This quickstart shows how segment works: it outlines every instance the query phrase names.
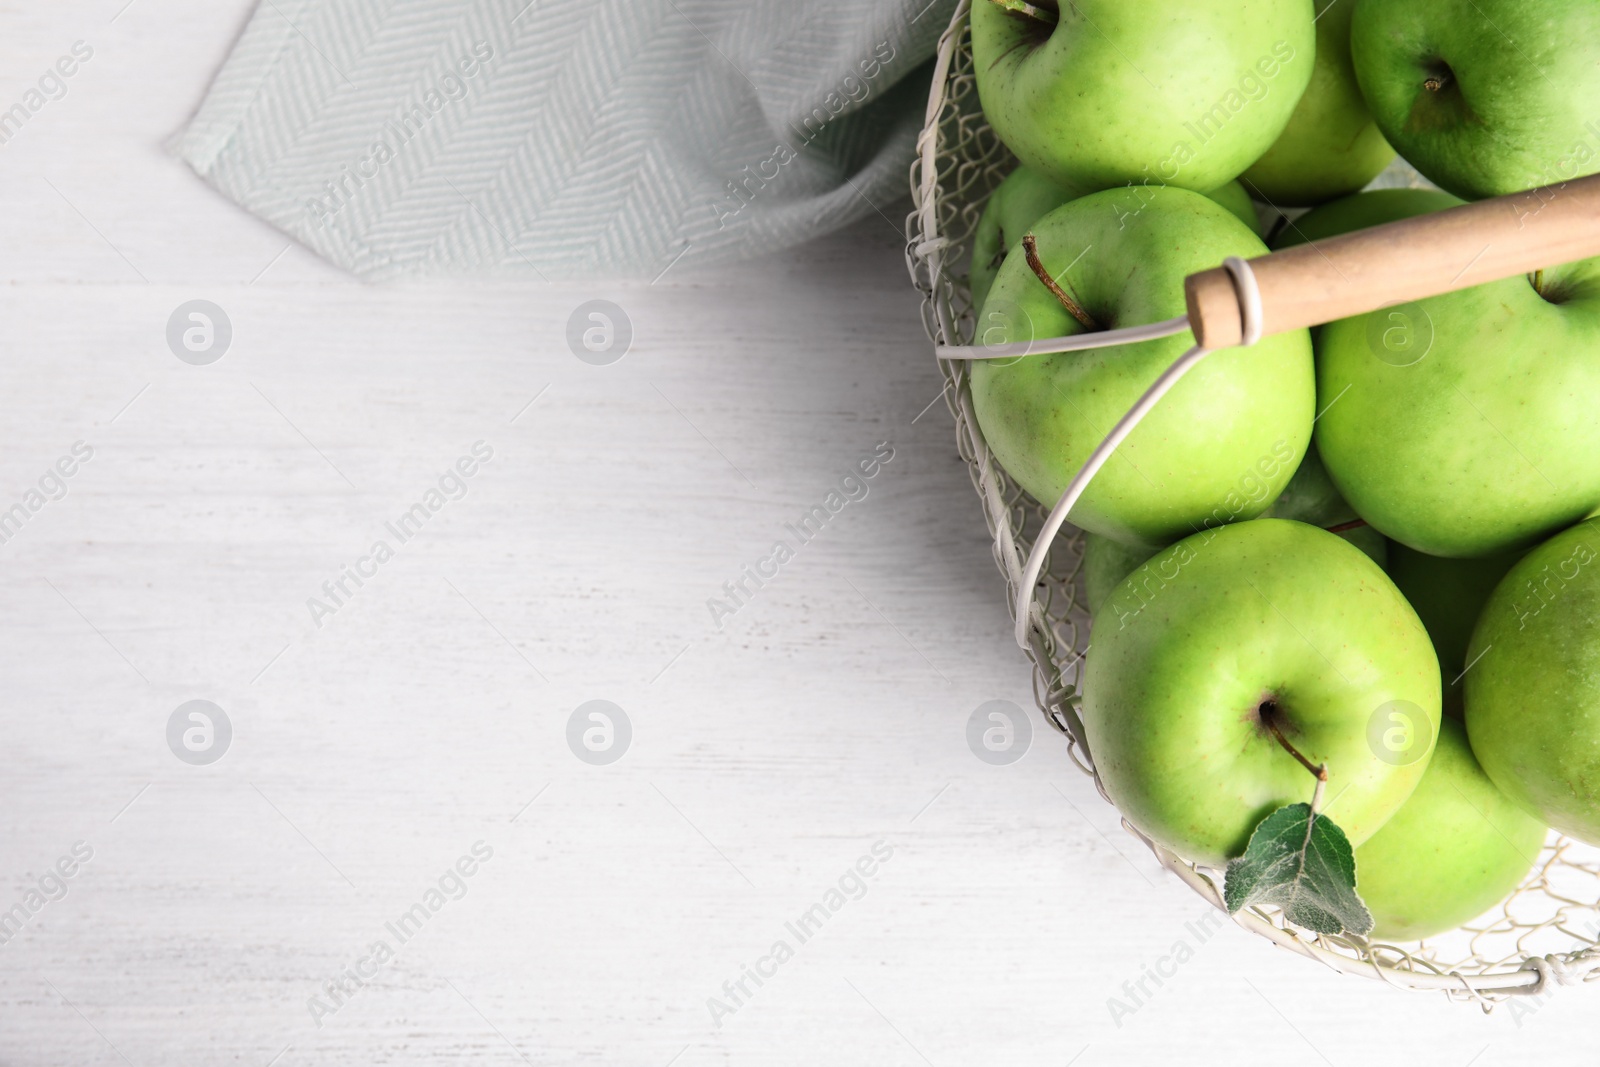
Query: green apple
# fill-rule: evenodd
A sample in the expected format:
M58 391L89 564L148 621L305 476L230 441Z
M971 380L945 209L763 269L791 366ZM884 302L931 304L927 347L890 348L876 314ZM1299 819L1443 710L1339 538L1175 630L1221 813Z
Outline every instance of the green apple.
M1314 412L1314 371L1305 330L1268 337L1256 345L1219 351L1198 365L1163 398L1099 473L1068 518L1080 528L1132 544L1163 545L1205 526L1257 515L1281 492L1304 453ZM1166 186L1094 193L1056 209L1034 226L1041 262L1068 294L1073 294L1092 325L1102 329L1156 322L1185 314L1184 278L1234 255L1248 258L1264 253L1264 245L1241 221L1203 195ZM1166 368L1194 343L1188 331L1169 338L1094 350L975 362L972 369L973 405L986 441L1009 475L1037 500L1052 506L1096 446ZM1084 333L1087 329L1035 275L1023 256L1013 254L1001 266L978 322L981 344ZM1243 489L1260 482L1258 498L1233 506Z
M1000 183L991 195L975 230L969 277L973 308L981 308L1000 265L1030 227L1048 212L1077 197L1027 166L1017 168ZM1259 232L1259 218L1249 194L1235 180L1205 194Z
M1350 52L1350 28L1354 0L1316 0L1315 60L1310 81L1281 136L1243 175L1243 181L1257 197L1275 206L1317 204L1361 189L1387 167L1396 155L1372 119L1357 83Z
M1547 827L1517 807L1484 773L1469 747L1464 726L1452 718L1442 721L1433 756L1416 791L1376 834L1355 850L1357 889L1374 918L1372 937L1414 941L1450 930L1485 913L1516 889L1540 855Z
M1410 751L1403 760L1370 741L1372 725L1399 711L1414 724L1413 745L1431 750L1440 717L1438 665L1422 623L1377 564L1345 541L1313 526L1281 519L1257 519L1200 532L1160 552L1114 591L1097 619L1083 679L1082 719L1091 757L1109 797L1137 829L1188 860L1216 866L1242 853L1256 824L1280 806L1312 799L1313 778L1273 734L1275 729L1306 758L1328 769L1327 813L1357 846L1371 837L1411 794L1427 766L1427 751ZM1111 614L1123 601L1136 606Z
M1475 756L1498 788L1527 811L1562 832L1592 844L1600 844L1600 520L1588 520L1549 539L1519 561L1495 589L1478 620L1466 656L1473 665L1465 677L1465 721Z
M974 0L971 16L973 62L982 109L993 130L1021 161L1068 188L1103 189L1135 182L1206 191L1237 177L1269 147L1285 127L1312 74L1315 46L1312 5L1304 0L1163 0L1134 4L1119 0L1036 1Z
M1600 420L1600 259L1589 259L1327 324L1317 334L1319 400L1324 410L1316 424L1316 442L1333 481L1356 511L1387 537L1434 556L1481 557L1533 542L1571 524L1600 505Z
M1390 545L1387 570L1391 578L1417 612L1432 640L1440 663L1444 713L1460 718L1463 707L1463 675L1467 665L1467 650L1474 627L1487 600L1499 582L1524 553L1519 549L1478 559L1452 559L1430 556L1397 543Z
M1600 171L1600 3L1582 0L1359 0L1354 12L1350 43L1358 82L1383 135L1416 169L1442 188L1470 199L1500 195L1567 180Z
M1396 188L1365 191L1324 204L1285 224L1270 243L1274 250L1291 247L1460 205L1465 202L1445 192L1429 189Z

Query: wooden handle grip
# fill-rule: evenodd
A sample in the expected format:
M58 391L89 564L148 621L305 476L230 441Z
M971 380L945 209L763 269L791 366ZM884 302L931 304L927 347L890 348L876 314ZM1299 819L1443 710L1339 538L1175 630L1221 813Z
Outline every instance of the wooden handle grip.
M1469 204L1279 251L1249 261L1262 299L1262 336L1299 329L1520 274L1600 255L1600 178L1599 174L1559 184ZM1190 325L1198 343L1209 349L1239 345L1243 336L1242 305L1230 273L1221 267L1189 276L1185 286Z

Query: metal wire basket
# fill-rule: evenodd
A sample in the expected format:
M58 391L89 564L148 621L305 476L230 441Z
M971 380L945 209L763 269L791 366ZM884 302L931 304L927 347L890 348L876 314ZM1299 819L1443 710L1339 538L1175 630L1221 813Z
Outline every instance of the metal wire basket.
M1238 925L1339 972L1375 978L1402 989L1442 991L1453 999L1478 1003L1488 1012L1497 1002L1547 993L1552 986L1600 980L1600 851L1552 832L1525 882L1495 910L1456 931L1420 942L1392 944L1361 937L1323 935L1294 926L1276 907L1249 907L1233 917ZM914 285L922 292L924 329L935 344L970 344L975 318L965 274L972 237L987 197L1016 164L982 116L971 62L968 0L961 1L939 45L925 121L910 174L914 208L907 221L907 264ZM1083 542L1082 533L1066 526L1057 538L1032 598L1036 614L1027 636L1035 698L1047 721L1066 738L1069 755L1111 803L1095 772L1077 712L1078 690L1090 624L1078 587ZM1007 585L1007 603L1015 606L1027 560L1047 512L1009 479L986 445L972 407L970 361L941 361L946 401L956 423L957 443L982 502L996 563ZM1146 844L1163 866L1224 912L1222 871L1193 864L1151 841L1124 818L1123 827Z

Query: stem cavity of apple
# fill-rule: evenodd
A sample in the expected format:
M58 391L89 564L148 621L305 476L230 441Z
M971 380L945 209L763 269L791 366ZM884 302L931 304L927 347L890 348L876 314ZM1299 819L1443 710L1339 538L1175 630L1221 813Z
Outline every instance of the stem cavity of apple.
M1030 231L1021 239L1026 261L1033 272L1069 313L1087 330L1094 332L1102 329L1080 304L1051 276L1039 257L1036 236Z
M1454 80L1453 72L1449 65L1442 60L1436 60L1429 64L1431 68L1423 83L1423 87L1427 92L1436 94L1442 92L1453 84Z
M1053 28L1057 24L1059 16L1057 12L1028 3L1027 0L989 0L1003 10L1011 14L1038 22L1044 26Z

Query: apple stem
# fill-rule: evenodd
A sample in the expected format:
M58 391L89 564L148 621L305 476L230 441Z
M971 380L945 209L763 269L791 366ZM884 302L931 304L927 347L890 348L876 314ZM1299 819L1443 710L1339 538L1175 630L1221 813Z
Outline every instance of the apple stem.
M1288 740L1277 723L1275 715L1263 710L1260 720L1281 746L1322 783L1326 783L1327 775L1326 765L1313 764Z
M1073 317L1088 331L1098 331L1102 329L1074 298L1058 284L1043 264L1038 253L1036 236L1031 231L1023 236L1022 245L1027 263L1039 279Z
M1328 532L1336 534L1369 525L1366 519L1357 519L1351 521L1329 526L1323 528Z
M1532 286L1541 297L1544 296L1544 269L1540 269L1533 272L1529 277Z
M1054 26L1059 18L1058 14L1030 3L1025 0L990 0L1006 12L1033 20L1049 26Z

